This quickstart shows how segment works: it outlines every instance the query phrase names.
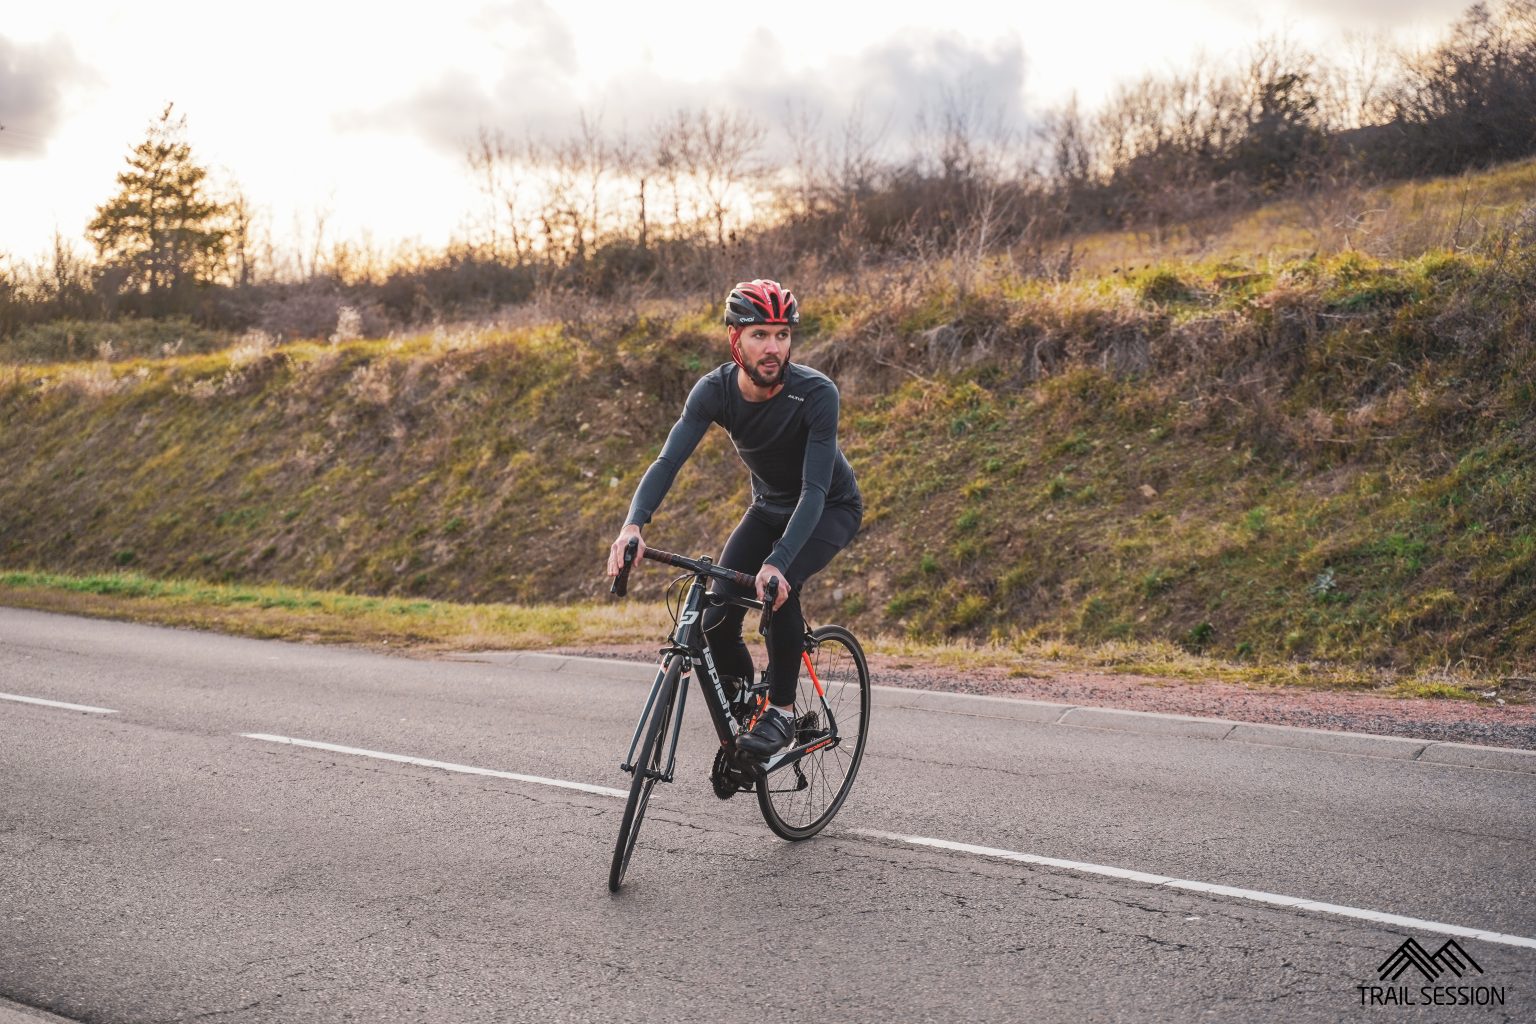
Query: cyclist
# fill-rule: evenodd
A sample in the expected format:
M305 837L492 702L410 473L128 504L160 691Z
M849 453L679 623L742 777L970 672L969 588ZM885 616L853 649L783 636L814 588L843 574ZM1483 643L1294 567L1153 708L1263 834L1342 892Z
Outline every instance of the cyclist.
M649 523L682 466L713 422L725 428L752 478L752 502L724 546L718 564L756 576L756 597L762 601L770 579L779 581L769 648L769 708L737 740L738 751L763 761L789 744L794 734L793 707L805 629L800 604L802 586L852 540L862 522L863 502L852 468L836 443L841 398L831 379L790 361L793 329L800 319L795 295L773 280L758 279L737 284L728 295L724 318L733 359L697 380L659 455L638 484L623 528L609 551L608 574L618 575L627 543L639 539L636 558L645 550L640 528ZM745 683L753 674L752 659L741 634L745 609L728 605L709 608L703 620L706 638L717 672ZM717 580L716 591L736 592L736 587Z

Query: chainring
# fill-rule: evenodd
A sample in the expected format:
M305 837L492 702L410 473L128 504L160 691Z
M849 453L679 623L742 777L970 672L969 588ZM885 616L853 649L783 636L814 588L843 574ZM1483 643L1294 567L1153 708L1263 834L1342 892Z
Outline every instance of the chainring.
M711 783L715 795L722 800L731 798L738 792L752 787L741 783L730 759L728 746L721 746L716 755L711 774Z

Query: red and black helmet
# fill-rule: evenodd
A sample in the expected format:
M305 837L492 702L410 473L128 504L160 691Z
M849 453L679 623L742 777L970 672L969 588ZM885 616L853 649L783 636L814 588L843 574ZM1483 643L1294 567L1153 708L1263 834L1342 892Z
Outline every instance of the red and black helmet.
M797 302L792 292L773 280L756 279L735 285L727 300L724 319L727 326L737 328L759 324L798 324L800 320Z

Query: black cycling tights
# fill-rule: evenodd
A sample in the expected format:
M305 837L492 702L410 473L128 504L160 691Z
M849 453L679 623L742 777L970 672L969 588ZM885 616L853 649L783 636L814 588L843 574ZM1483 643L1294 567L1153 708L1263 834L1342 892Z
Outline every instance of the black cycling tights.
M863 511L845 506L827 507L814 531L784 574L791 587L791 595L773 617L769 640L769 698L776 706L792 705L799 673L805 625L800 603L802 585L829 563L835 554L849 543L859 528ZM789 517L771 513L751 506L726 543L718 564L755 576L783 532ZM718 672L751 680L754 671L751 656L741 634L746 608L728 605L708 608L703 621L707 641ZM756 595L719 579L713 584L716 592L744 596Z

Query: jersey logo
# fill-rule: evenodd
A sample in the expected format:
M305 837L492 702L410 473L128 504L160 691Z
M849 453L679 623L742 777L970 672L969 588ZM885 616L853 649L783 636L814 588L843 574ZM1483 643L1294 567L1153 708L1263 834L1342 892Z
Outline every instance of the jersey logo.
M785 396L798 402L804 402L804 397L796 394L789 393Z

